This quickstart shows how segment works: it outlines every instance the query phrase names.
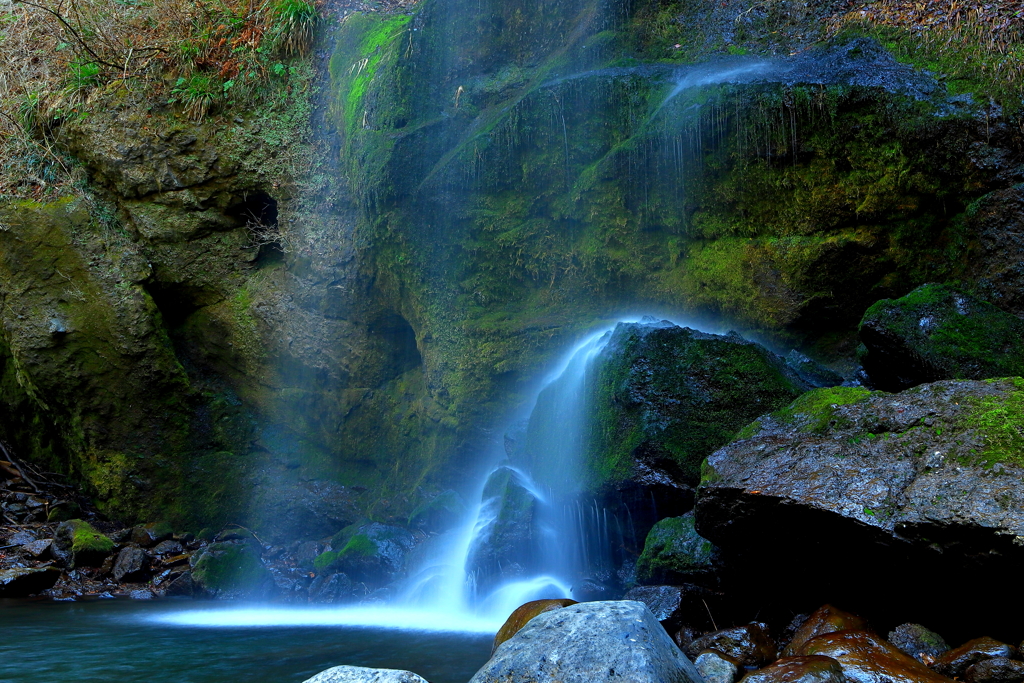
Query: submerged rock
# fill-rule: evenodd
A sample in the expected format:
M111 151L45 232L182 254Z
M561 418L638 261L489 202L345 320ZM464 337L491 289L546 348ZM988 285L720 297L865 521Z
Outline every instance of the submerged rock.
M860 336L866 348L862 363L873 384L881 389L896 391L923 383L949 379L979 379L1024 375L1024 321L970 295L939 284L926 284L900 299L879 301L868 309L860 325Z
M920 386L894 395L854 388L819 389L808 393L785 409L763 417L742 431L739 439L711 455L706 463L696 510L698 532L721 547L746 548L762 554L761 560L782 559L791 570L821 542L837 543L840 538L847 560L862 559L865 551L941 553L948 562L969 558L984 566L1008 568L1024 554L1024 548L1015 541L1024 535L1024 379L979 381L948 381ZM773 543L779 528L787 529L787 545Z
M742 683L847 683L842 667L838 661L830 657L818 655L784 657L761 669L747 674L742 679Z
M60 570L51 567L43 568L13 568L0 571L0 598L21 598L36 594L53 587L61 575Z
M643 551L637 562L636 573L638 582L646 584L669 583L692 583L713 582L715 571L719 561L717 547L696 532L694 514L690 512L681 517L667 518L660 521L649 531Z
M349 666L338 666L319 673L302 683L428 683L423 678L411 672L407 671L388 669L379 669Z
M759 622L754 622L746 625L719 630L696 639L686 648L685 652L693 658L705 650L714 650L732 657L745 667L761 667L775 660L778 655L777 645L769 634L767 625Z
M643 604L631 601L610 601L577 604L541 614L531 620L513 637L499 646L490 660L475 674L470 683L596 683L629 681L633 683L701 683L700 674L672 641L657 620Z
M512 637L532 619L540 614L579 603L570 599L546 599L528 602L516 609L508 618L499 630L495 637L492 648L492 653L503 643Z
M949 679L933 671L916 660L906 655L889 643L869 631L845 630L814 637L802 646L800 654L830 657L840 662L845 678L852 683L875 683L886 679L891 683L949 683Z
M926 664L926 659L933 660L950 649L941 636L919 624L908 623L897 626L888 636L888 641L905 653Z

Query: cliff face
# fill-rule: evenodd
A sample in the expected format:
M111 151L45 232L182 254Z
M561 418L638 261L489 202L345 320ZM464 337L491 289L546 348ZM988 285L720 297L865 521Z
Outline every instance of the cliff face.
M410 14L351 14L332 32L320 77L302 72L256 109L222 111L196 123L121 86L94 92L87 115L64 122L59 141L87 170L90 190L60 201L8 201L0 206L0 397L6 415L0 433L22 455L81 481L115 517L168 520L196 528L230 521L276 529L280 537L318 534L316 508L331 508L331 523L404 513L457 478L503 412L522 398L535 372L580 331L624 313L652 310L704 317L840 356L857 320L874 300L904 293L922 282L966 277L977 270L994 226L984 196L1019 183L1020 130L990 109L950 95L937 81L898 64L876 43L850 37L792 58L723 57L708 28L676 23L684 8L654 3L514 1L487 9L457 0L432 0ZM779 53L807 47L819 17L763 15L748 27L741 52ZM686 71L684 62L718 55L711 68Z

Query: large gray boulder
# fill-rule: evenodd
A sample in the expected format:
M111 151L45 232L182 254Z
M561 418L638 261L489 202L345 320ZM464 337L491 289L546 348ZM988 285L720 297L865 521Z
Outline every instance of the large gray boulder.
M319 673L311 678L307 679L304 683L428 683L421 676L408 671L385 669L379 669L350 666L337 666Z
M596 683L629 681L633 683L703 683L700 675L671 639L655 617L643 603L632 601L606 601L577 604L541 614L533 618L513 637L499 646L490 660L475 674L469 683Z

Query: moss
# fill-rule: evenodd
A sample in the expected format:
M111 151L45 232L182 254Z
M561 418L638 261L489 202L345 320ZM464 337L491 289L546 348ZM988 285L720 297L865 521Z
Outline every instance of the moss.
M356 534L351 538L339 552L338 559L344 559L348 557L369 557L374 555L379 551L376 543L364 534Z
M1018 466L1024 466L1024 379L1017 377L999 381L1007 388L1003 396L992 396L982 399L975 408L963 421L964 426L977 432L983 438L983 445L980 451L968 460L991 467L999 463L1006 463Z
M246 542L231 541L211 544L201 554L192 569L193 579L206 589L216 591L235 591L248 592L254 590L267 580L268 573L259 556L250 544Z
M707 572L713 569L716 551L712 543L697 534L694 524L694 516L690 514L682 517L668 518L659 521L648 534L643 551L637 561L637 578L640 583L645 583L686 580Z
M87 522L80 520L72 520L68 523L73 527L71 551L77 556L81 554L91 554L106 555L113 551L114 545L112 540L98 531Z
M818 388L809 391L798 398L786 408L772 413L773 417L785 423L799 422L801 432L822 433L831 426L836 409L841 406L857 403L871 396L871 391L861 387L841 387Z
M319 555L314 559L313 564L314 568L318 574L324 573L333 568L337 561L340 553L336 551L327 551Z

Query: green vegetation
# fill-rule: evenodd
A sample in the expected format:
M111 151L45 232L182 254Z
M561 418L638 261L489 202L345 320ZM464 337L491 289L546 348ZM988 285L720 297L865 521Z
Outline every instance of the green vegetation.
M861 387L831 387L811 390L798 398L787 407L772 413L772 417L786 423L799 423L801 432L822 433L831 428L841 427L832 423L837 407L856 403L871 396L871 392Z
M637 561L636 569L638 582L642 584L685 581L712 568L715 551L713 544L697 534L693 514L680 517L663 519L656 524L648 534L643 551Z
M65 523L72 527L72 541L71 550L76 557L82 555L107 555L115 548L112 540L98 531L87 522L80 520L72 520Z
M983 448L971 460L991 467L999 463L1006 463L1024 468L1024 379L1016 377L997 381L1005 386L1005 395L982 398L976 409L964 420L964 426L977 431L983 439Z
M192 569L192 577L199 585L208 590L222 592L236 591L247 592L257 589L270 577L260 557L251 543L244 541L229 541L212 544L204 549Z
M340 550L333 550L322 553L314 559L314 567L319 574L337 569L344 561L364 557L371 557L377 554L378 550L376 543L364 534L354 534Z

